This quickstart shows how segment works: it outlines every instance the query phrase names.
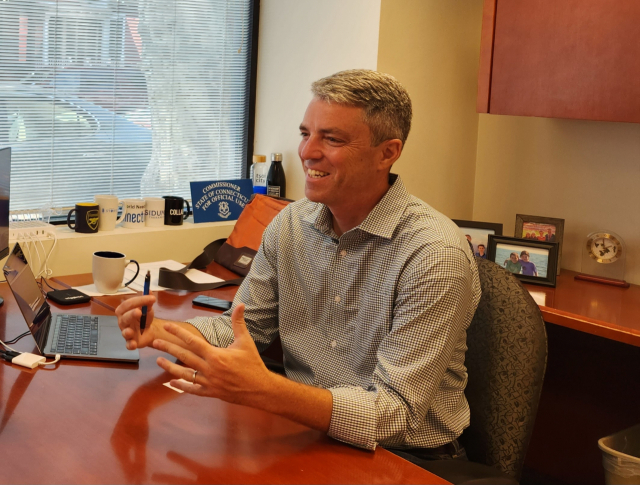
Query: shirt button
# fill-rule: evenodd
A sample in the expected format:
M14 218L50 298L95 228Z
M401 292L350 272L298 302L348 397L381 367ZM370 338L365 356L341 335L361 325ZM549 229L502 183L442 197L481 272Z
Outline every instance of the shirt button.
M337 343L334 339L330 344L332 348L335 348L337 344Z
M347 252L346 250L342 250L340 253L340 255L344 257L345 255L346 257Z
M340 296L335 296L334 301L337 303L339 303L341 300Z

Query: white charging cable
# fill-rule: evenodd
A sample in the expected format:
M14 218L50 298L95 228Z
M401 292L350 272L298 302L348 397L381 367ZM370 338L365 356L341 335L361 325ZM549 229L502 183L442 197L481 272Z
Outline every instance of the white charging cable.
M32 264L33 266L33 260L29 246L29 239L24 235L22 235L21 238L24 243L24 246L23 251L27 253L27 260L31 266Z
M41 239L36 237L35 240L41 245L44 261L44 262L40 268L40 270L36 276L36 278L43 276L47 278L51 277L53 273L52 269L48 267L49 260L56 246L57 242L57 235L53 234L53 243L51 248L47 254L47 252ZM39 260L40 263L40 257Z
M26 352L19 352L1 341L0 344L6 349L18 355L3 356L4 360L9 361L14 364L33 369L40 366L45 367L43 366L53 365L60 361L61 357L61 354L56 354L54 360L46 363L46 357Z
M47 262L46 258L47 254L46 250L40 238L36 236L31 236L34 242L34 245L38 254L39 264L41 261L40 255L40 251L37 244L39 244L42 251L42 258L44 261L39 267L38 275L35 277L37 278L46 272L46 266Z
M37 245L37 238L30 234L26 235L27 240L26 244L29 254L29 262L35 274L34 275L36 278L40 276L42 265L42 258L39 249ZM37 256L38 262L36 266L35 259L31 259L32 253L32 249L30 248L30 244L33 245L33 251L35 252L35 256ZM36 268L39 269L36 274Z
M54 238L53 244L50 250L45 259L45 268L46 272L45 273L47 277L48 278L52 276L53 274L53 270L48 267L48 263L51 256L56 246L57 242L57 234L53 233L53 240Z
M38 365L40 366L44 366L51 365L55 364L60 361L61 357L60 354L56 354L55 356L55 360L48 362L39 362Z
M57 244L57 235L55 234L49 234L49 236L53 237L53 243L51 249L47 252L41 239L37 236L31 235L21 235L19 238L23 244L23 249L34 272L35 279L41 276L48 278L52 276L53 272L51 268L49 268L49 261L54 250ZM34 254L34 252L38 260L36 264Z

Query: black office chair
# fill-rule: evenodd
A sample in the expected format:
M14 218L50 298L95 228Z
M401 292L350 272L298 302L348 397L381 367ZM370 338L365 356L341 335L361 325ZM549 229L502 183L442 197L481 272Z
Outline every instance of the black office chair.
M527 449L532 432L543 382L547 356L547 342L544 322L538 306L528 292L512 274L487 259L476 258L482 291L481 299L467 334L468 349L465 363L468 370L468 384L465 392L471 411L470 427L465 430L460 440L467 452L469 462L450 460L427 462L423 467L455 484L517 484L520 477Z

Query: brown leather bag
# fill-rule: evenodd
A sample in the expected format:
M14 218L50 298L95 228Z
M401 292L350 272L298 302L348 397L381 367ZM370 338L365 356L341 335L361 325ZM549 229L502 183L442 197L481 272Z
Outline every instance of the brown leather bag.
M260 246L264 230L280 211L292 201L285 199L277 198L256 194L243 210L231 234L216 252L214 260L222 266L243 276L248 274L253 260Z
M230 236L226 239L221 239L214 241L207 246L202 253L189 264L180 270L173 271L166 268L160 268L159 279L159 285L167 288L192 291L203 291L229 285L239 285L248 273L254 258L260 246L264 230L280 211L293 201L288 199L272 197L255 193L240 215ZM205 269L213 260L215 262L243 277L216 283L195 283L185 276L188 269Z

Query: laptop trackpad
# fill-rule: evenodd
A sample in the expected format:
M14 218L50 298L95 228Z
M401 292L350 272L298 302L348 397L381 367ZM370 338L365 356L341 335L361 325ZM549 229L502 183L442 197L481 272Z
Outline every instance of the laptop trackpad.
M100 356L105 357L114 358L120 360L139 360L139 354L138 350L130 351L126 349L126 342L117 324L117 319L102 322L101 316L99 344L98 347Z

